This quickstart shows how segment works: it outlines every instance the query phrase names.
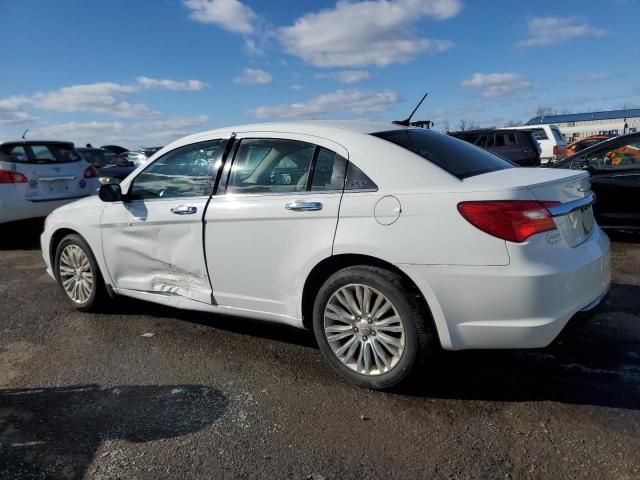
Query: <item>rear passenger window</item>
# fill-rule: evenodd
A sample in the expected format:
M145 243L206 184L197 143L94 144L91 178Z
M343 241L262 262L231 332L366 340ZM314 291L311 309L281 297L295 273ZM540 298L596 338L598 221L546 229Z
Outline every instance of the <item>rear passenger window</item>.
M496 147L505 147L512 146L516 145L516 135L508 133L500 133L496 135Z
M344 188L347 162L343 157L327 149L320 147L318 151L315 164L313 170L313 175L311 187L311 191L341 190Z
M243 139L234 158L227 187L227 193L282 193L303 191L307 190L310 169L316 146L310 143L293 140L281 139Z

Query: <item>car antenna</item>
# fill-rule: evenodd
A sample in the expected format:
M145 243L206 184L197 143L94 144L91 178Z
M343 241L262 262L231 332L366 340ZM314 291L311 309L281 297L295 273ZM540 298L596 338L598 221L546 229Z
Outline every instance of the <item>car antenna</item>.
M397 125L410 126L412 125L411 120L413 116L418 109L424 101L428 95L430 93L425 93L425 94L409 116L409 117L404 120L398 121L393 121L392 123Z
M20 138L25 139L28 132L29 132L29 128L27 128L22 135L22 137Z

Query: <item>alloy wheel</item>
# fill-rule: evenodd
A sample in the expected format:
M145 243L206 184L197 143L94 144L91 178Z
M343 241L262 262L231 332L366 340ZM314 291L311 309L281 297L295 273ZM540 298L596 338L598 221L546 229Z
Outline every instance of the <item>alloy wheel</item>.
M89 258L82 248L74 244L70 244L65 247L60 254L59 263L59 275L61 283L66 293L73 302L79 304L84 304L89 300L94 286L94 279Z
M401 359L405 348L405 331L402 319L396 308L390 300L378 290L363 284L349 284L337 290L330 298L324 311L324 334L333 352L343 365L356 372L368 376L381 375L393 369Z

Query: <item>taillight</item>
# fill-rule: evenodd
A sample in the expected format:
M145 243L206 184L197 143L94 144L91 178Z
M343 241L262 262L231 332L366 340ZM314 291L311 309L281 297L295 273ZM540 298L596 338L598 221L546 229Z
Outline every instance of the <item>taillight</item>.
M90 178L94 178L98 176L98 171L95 167L91 166L90 166L86 168L84 172L84 177L85 179Z
M524 242L528 238L535 234L555 229L556 225L547 208L558 204L560 202L549 202L510 200L508 201L476 201L462 202L458 204L458 209L462 216L474 226L489 234L502 239L518 243Z
M21 173L13 171L8 170L0 169L0 184L11 184L28 183L28 177Z

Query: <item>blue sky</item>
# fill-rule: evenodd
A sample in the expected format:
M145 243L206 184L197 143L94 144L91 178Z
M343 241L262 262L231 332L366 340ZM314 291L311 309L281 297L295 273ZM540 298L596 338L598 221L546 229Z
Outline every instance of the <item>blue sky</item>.
M639 0L539 0L535 2L515 2L508 0L371 0L367 1L179 0L0 0L0 56L3 66L0 78L0 141L19 137L26 128L32 129L31 137L65 139L81 144L121 143L132 148L166 143L185 134L231 124L285 119L330 118L389 120L404 118L425 91L431 95L416 118L434 120L436 129L458 128L461 120L481 126L503 125L510 121L527 121L541 107L576 112L640 105L640 53L637 30L640 7Z

